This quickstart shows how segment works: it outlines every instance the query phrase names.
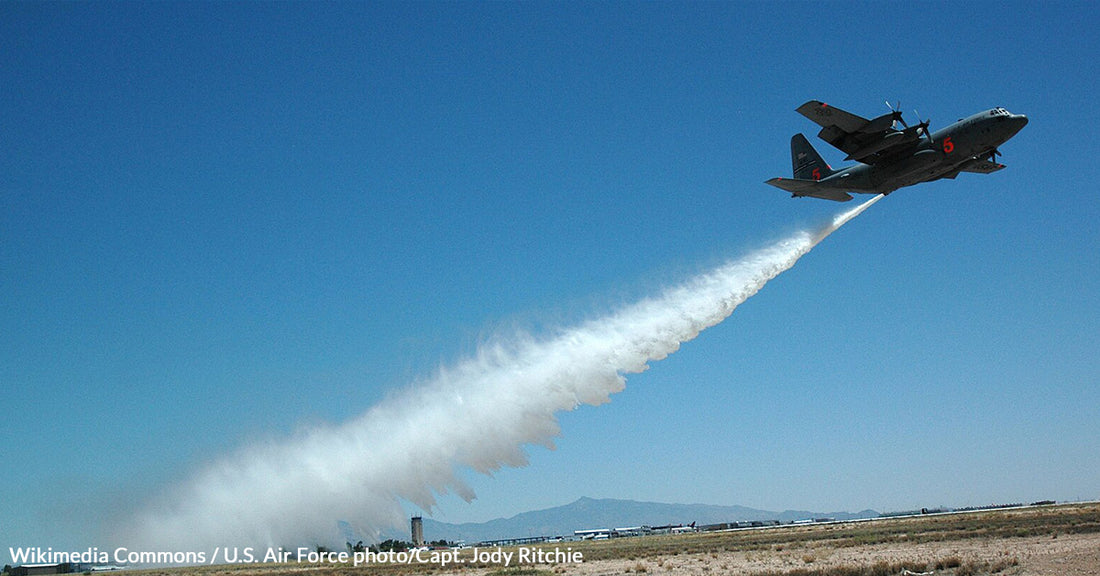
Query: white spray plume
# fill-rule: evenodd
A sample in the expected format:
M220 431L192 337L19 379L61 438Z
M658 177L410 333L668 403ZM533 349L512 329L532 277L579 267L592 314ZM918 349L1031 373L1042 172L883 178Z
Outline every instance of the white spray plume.
M408 389L342 425L320 428L281 443L249 448L217 462L169 492L127 523L126 545L152 549L197 550L218 546L343 545L337 521L346 521L369 541L383 529L403 525L402 498L430 512L436 495L452 491L470 501L475 495L455 474L463 466L486 474L505 466L525 466L527 444L548 445L560 431L554 414L583 404L600 405L625 386L624 374L643 372L651 361L661 360L707 328L724 320L734 309L835 230L881 198L876 196L815 232L801 232L613 314L586 323L546 341L529 341L483 348L477 355L441 372L425 384Z

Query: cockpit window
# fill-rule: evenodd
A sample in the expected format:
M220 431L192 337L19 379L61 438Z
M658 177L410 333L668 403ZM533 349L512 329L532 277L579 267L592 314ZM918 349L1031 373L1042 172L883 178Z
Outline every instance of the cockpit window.
M990 112L990 116L1006 116L1010 115L1008 111L1003 108L999 107L991 110Z

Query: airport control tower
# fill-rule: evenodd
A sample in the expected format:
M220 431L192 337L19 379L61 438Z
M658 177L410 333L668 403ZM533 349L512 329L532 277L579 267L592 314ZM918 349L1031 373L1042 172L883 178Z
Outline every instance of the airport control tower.
M413 546L418 547L424 546L423 527L422 516L413 516L411 519L411 533Z

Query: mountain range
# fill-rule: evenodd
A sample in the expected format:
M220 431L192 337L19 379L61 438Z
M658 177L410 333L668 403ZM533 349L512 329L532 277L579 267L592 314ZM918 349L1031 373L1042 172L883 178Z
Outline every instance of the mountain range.
M424 517L423 523L425 539L429 541L442 540L474 543L501 539L546 536L571 536L575 530L613 528L648 525L653 526L695 523L700 526L727 522L776 520L785 523L806 519L827 517L842 520L876 517L880 514L872 509L858 512L817 512L794 510L775 512L739 506L726 506L702 504L674 504L615 499L596 499L583 497L569 504L518 514L509 518L501 518L479 523L451 524ZM385 533L382 537L409 541L409 533Z

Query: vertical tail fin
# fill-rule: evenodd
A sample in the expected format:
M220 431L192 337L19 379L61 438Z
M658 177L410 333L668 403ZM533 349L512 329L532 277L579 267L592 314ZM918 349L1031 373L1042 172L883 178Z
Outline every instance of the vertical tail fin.
M794 179L820 180L831 175L835 172L812 146L802 133L798 133L791 138L791 149Z

